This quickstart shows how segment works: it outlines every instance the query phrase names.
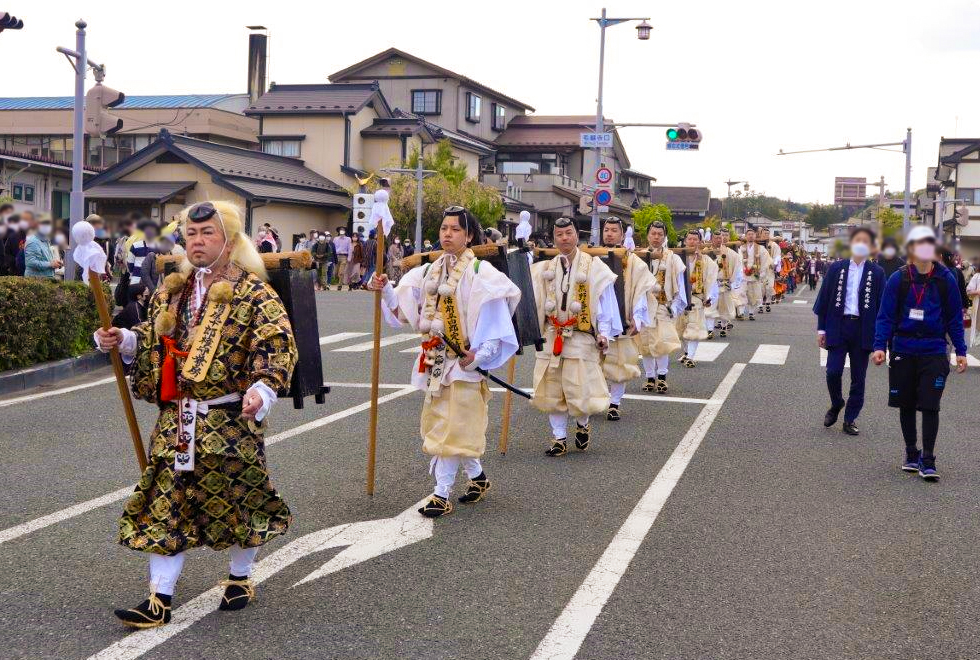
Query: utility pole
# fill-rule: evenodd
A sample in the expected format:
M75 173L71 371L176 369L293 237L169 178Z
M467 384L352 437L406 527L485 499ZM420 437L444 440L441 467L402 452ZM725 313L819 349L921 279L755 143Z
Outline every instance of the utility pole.
M80 18L76 23L76 51L60 48L56 49L65 55L75 70L75 83L73 124L72 190L70 196L70 228L69 235L76 224L83 219L84 209L84 191L83 187L84 159L84 116L85 84L88 62L86 50L86 22ZM75 280L75 273L73 255L74 245L68 250L65 262L65 280Z
M409 175L413 175L416 180L416 216L415 239L415 246L416 252L421 252L422 248L422 213L423 191L423 182L426 177L439 173L436 171L423 169L422 155L420 153L418 157L416 168L382 168L381 171L385 173L395 173Z

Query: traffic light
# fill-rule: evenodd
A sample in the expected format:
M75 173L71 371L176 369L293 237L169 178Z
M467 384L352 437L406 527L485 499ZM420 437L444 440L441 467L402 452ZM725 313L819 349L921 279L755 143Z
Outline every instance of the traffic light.
M123 127L123 120L105 111L110 108L116 107L125 101L125 94L98 83L87 92L85 106L85 130L88 135L96 137L112 135L120 131Z
M701 142L701 135L699 130L693 127L688 123L680 123L675 127L667 128L666 135L668 143L680 143L687 142L695 144Z
M0 32L6 29L15 30L22 29L24 24L22 20L18 19L13 15L7 12L0 11Z

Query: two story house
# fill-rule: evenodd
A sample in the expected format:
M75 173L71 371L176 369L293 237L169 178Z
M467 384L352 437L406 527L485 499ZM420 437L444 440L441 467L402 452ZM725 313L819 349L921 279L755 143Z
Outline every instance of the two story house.
M952 168L953 188L946 188L946 200L963 199L969 214L969 219L965 226L960 226L953 222L955 204L946 204L942 216L935 221L937 232L945 233L951 238L954 233L959 238L960 250L964 258L971 258L980 254L980 138L941 138L939 148L939 165Z

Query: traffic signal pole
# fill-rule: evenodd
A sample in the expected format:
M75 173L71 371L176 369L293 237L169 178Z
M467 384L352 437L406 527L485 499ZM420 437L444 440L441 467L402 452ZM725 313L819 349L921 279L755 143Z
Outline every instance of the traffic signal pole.
M75 72L75 94L73 116L73 149L72 172L72 190L70 196L70 227L69 236L72 236L71 229L83 219L84 207L84 183L83 179L84 165L84 115L85 81L87 70L87 59L85 39L86 35L85 29L87 25L81 18L76 24L76 60L74 64ZM65 262L65 280L75 280L75 273L73 254L74 246L72 246L67 255Z

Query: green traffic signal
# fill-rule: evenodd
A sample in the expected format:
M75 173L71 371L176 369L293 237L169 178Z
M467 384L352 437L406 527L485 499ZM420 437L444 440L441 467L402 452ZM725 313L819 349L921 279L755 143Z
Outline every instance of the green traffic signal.
M667 139L674 142L678 137L678 130L675 128L669 128L666 132Z

